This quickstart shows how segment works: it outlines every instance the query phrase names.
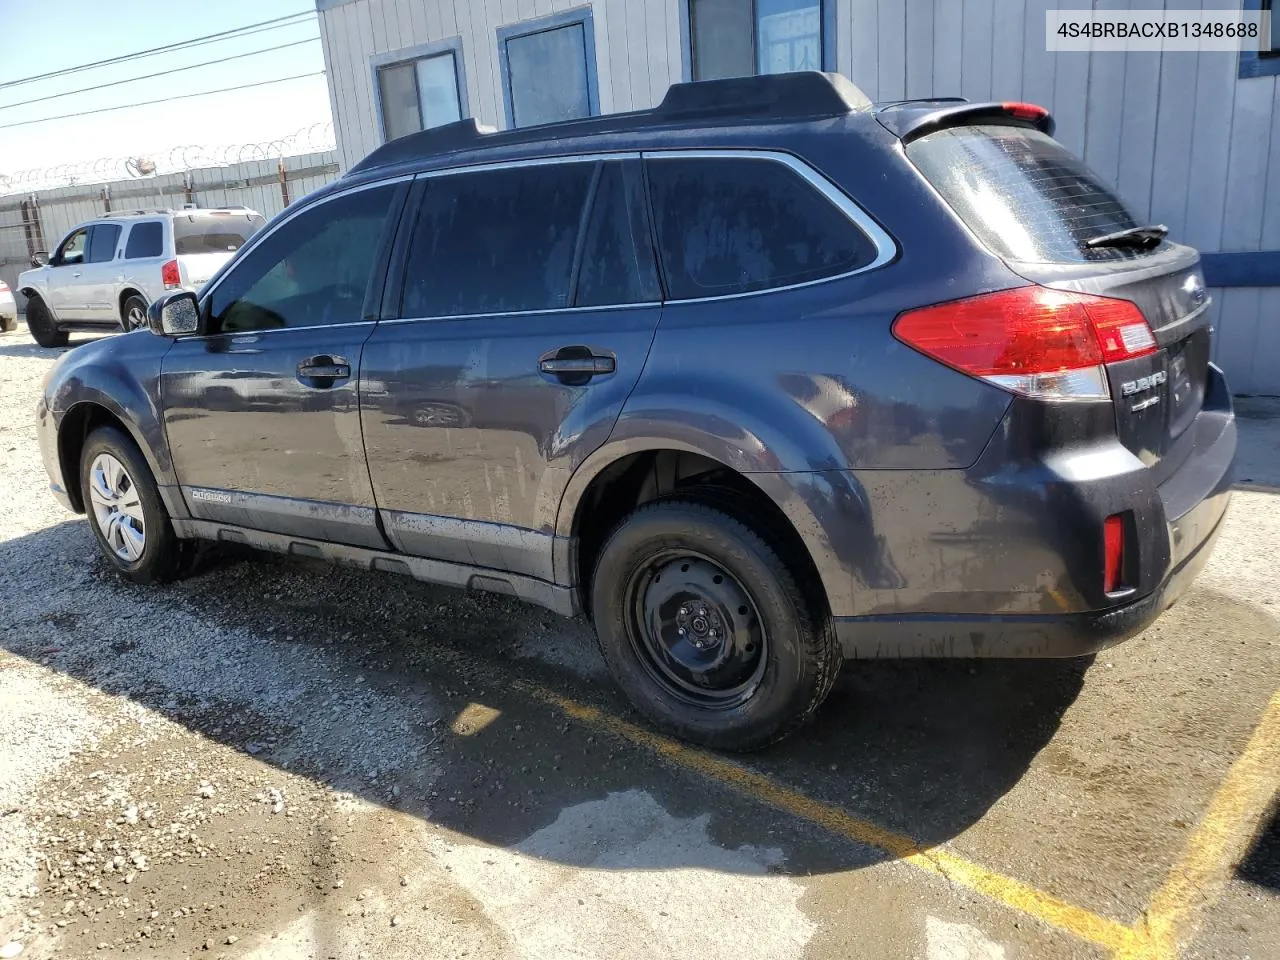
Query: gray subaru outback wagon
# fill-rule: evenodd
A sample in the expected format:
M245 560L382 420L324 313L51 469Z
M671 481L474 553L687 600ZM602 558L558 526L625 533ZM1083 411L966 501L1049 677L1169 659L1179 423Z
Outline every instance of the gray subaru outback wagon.
M231 541L518 597L561 613L590 615L614 677L638 709L659 727L702 744L746 750L780 738L806 720L829 692L843 660L870 657L1050 657L1086 655L1141 631L1183 592L1207 558L1226 508L1236 432L1227 382L1211 361L1207 299L1197 252L1136 219L1112 190L1052 137L1052 119L1036 105L945 100L873 105L843 77L813 73L675 85L656 109L495 134L466 121L392 141L266 226L196 295L179 291L151 305L150 330L86 345L64 356L51 372L37 416L53 492L90 520L105 559L130 580L153 583L186 573L193 541Z

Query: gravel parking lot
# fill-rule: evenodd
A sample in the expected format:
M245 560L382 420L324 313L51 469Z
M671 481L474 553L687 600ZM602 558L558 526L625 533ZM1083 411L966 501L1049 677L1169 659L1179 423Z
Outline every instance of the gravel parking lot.
M813 727L762 755L740 759L693 750L646 731L611 687L585 622L567 622L529 606L362 572L252 554L210 556L197 576L165 589L126 585L99 564L85 520L64 513L47 492L31 418L42 377L58 352L36 348L22 327L0 343L0 957L417 958L839 958L1280 957L1280 831L1274 802L1280 763L1280 401L1242 402L1240 483L1215 557L1193 591L1144 635L1091 661L850 664Z

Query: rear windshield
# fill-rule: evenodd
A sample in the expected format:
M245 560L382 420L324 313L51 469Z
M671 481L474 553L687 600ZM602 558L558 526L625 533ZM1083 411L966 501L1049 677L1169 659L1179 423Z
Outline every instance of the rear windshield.
M1007 259L1030 262L1074 262L1123 259L1147 255L1152 251L1126 247L1084 247L1085 240L1140 226L1113 191L1079 159L1052 138L1036 130L1000 125L976 125L945 129L922 137L905 147L908 157L990 250Z
M220 213L201 213L175 216L173 222L176 255L236 252L266 221L260 214Z

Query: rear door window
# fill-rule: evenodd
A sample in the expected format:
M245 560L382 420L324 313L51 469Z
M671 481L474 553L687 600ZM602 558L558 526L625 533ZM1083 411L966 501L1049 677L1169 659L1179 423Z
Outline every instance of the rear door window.
M868 236L818 189L790 167L769 158L697 158L651 157L647 162L656 229L671 299L687 299L738 294L794 285L840 275L873 262L877 251Z
M163 224L157 221L136 222L131 228L126 245L125 259L135 259L159 257L163 252Z
M406 317L440 317L494 314L563 308L570 306L572 271L586 200L597 164L589 162L565 162L454 174L429 179L409 249L401 314Z
M601 306L656 302L661 297L653 255L651 238L643 198L643 186L638 162L608 162L603 165L594 197L580 259L575 306Z
M91 228L88 252L87 263L101 263L113 260L122 229L119 224L97 224Z
M1133 247L1085 247L1085 240L1141 226L1114 192L1078 158L1052 138L1036 130L1002 125L974 125L944 129L924 136L906 145L907 156L982 242L995 254L1014 261L1053 263L1117 260L1142 256L1150 252Z
M212 212L175 215L173 221L175 252L178 256L213 253L231 253L237 251L266 221L261 215L252 213L235 213Z

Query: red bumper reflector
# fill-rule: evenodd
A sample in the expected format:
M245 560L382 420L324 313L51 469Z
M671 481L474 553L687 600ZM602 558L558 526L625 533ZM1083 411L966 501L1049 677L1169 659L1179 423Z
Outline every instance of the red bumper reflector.
M1109 594L1115 592L1123 587L1124 537L1124 527L1122 515L1111 515L1104 520L1104 567L1103 582L1104 592Z

